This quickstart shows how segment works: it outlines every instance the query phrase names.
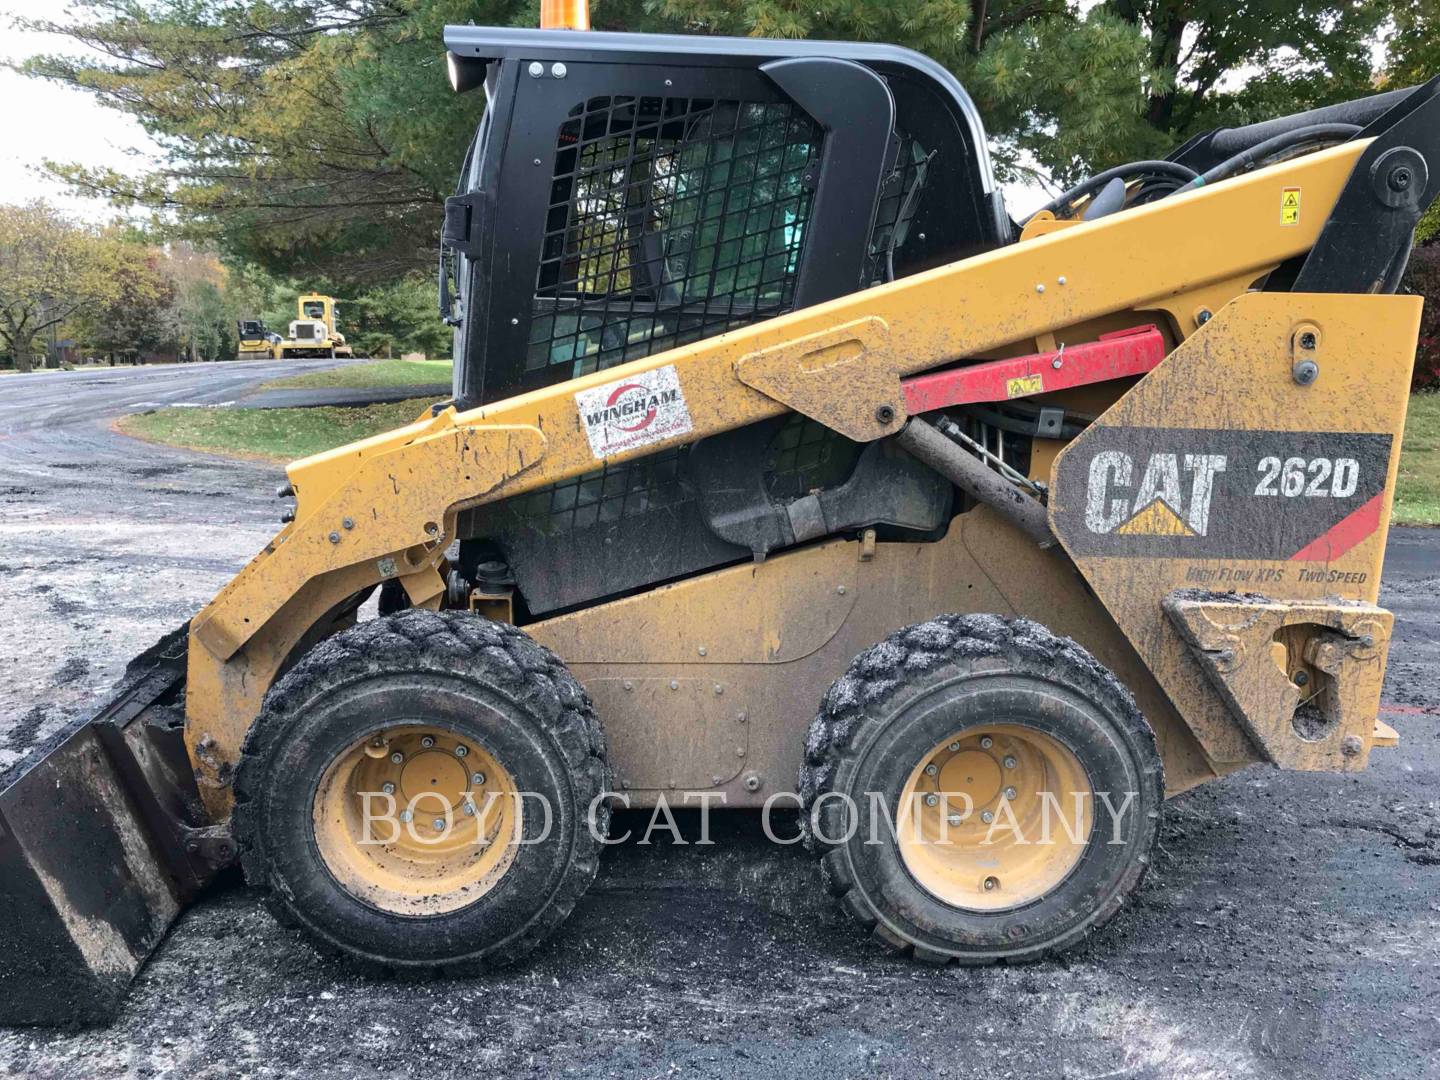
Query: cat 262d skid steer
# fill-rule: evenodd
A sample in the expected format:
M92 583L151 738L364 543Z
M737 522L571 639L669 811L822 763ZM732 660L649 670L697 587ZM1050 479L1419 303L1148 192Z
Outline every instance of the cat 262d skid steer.
M1061 950L1106 923L1142 881L1165 798L1258 761L1290 769L1353 771L1396 735L1376 719L1392 619L1376 600L1421 304L1396 292L1416 222L1440 186L1440 88L1437 83L1192 139L1167 157L1102 172L1017 224L996 191L978 113L954 77L922 55L885 45L451 27L445 39L455 89L484 89L483 117L443 225L442 309L457 331L454 396L408 427L290 465L279 534L190 624L141 657L102 712L0 794L0 895L10 918L0 959L0 1012L11 1023L105 1018L181 906L236 860L279 915L328 949L380 969L484 969L519 959L560 925L594 879L610 805L800 806L819 881L882 944L936 964L1030 960Z

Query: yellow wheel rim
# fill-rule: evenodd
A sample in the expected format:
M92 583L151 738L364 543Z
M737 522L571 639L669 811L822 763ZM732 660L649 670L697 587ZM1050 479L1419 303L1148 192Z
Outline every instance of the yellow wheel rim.
M430 916L457 910L478 900L502 878L514 858L523 822L514 779L478 742L441 728L407 724L366 737L337 758L322 776L313 805L314 837L321 856L334 879L352 895L381 910L403 915Z
M1076 866L1089 842L1093 824L1093 794L1087 773L1074 753L1050 736L1022 725L993 725L954 736L934 747L918 761L903 790L896 822L899 850L906 868L924 890L948 905L968 910L999 911L1030 903L1055 889Z

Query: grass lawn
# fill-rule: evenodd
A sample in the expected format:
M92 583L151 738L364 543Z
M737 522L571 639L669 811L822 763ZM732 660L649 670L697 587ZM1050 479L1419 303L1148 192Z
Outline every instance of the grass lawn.
M227 408L174 408L123 417L116 425L121 432L144 440L234 456L260 457L285 463L412 423L433 403L428 399L416 399L361 408L308 408L266 410Z
M261 389L326 389L330 388L361 389L392 386L421 385L451 382L453 366L450 360L409 361L393 359L346 365L335 369L307 373L283 378L265 383Z
M1409 403L1392 521L1396 524L1440 525L1440 391L1412 394Z

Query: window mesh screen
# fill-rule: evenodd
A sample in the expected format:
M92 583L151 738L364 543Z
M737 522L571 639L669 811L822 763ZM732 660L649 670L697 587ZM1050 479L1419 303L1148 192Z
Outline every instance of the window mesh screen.
M789 310L812 200L813 174L822 136L810 118L790 104L707 99L613 96L594 98L575 108L561 128L526 359L526 371L556 368L555 379L572 378L681 345Z

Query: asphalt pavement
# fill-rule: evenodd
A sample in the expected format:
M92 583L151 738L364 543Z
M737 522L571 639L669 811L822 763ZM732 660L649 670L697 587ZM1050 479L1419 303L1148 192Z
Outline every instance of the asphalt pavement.
M714 847L623 844L607 852L596 884L561 931L525 965L486 978L418 983L358 978L277 926L243 885L229 879L185 914L140 977L117 1024L102 1031L0 1030L0 1075L35 1076L469 1076L478 1075L684 1076L1260 1077L1440 1077L1440 533L1394 529L1381 600L1398 615L1382 717L1401 732L1400 748L1376 751L1369 771L1346 777L1252 768L1169 802L1152 873L1136 901L1104 931L1060 960L1016 969L931 969L883 954L824 895L815 865L799 848L769 845L755 815L717 816ZM163 369L0 379L0 771L82 715L132 655L196 611L277 529L279 468L136 443L108 431L108 418L146 403L223 402L270 364L245 370Z

